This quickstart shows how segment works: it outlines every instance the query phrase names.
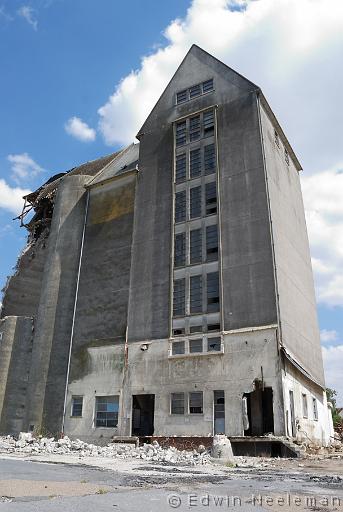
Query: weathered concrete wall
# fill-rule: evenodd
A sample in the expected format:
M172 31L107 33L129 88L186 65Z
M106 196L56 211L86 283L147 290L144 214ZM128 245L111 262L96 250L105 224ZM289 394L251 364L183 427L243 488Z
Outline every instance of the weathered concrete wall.
M285 410L287 421L287 434L292 436L290 405L289 391L292 390L294 395L295 421L299 426L296 437L299 441L304 442L315 441L323 445L328 445L330 442L330 435L331 431L327 403L326 394L323 390L308 379L299 371L286 361L283 376ZM304 417L302 394L306 394L308 407L308 416ZM312 401L313 397L317 400L318 420L315 420L314 415Z
M14 275L10 277L4 290L3 303L1 313L1 317L12 316L36 316L40 298L44 267L46 258L46 236L41 236L43 237L24 249L18 259L17 266Z
M28 317L19 317L11 316L0 320L0 331L2 334L0 344L0 433L5 434L18 434L23 428L23 423L26 411L26 397L29 374L31 362L32 346L32 318Z
M288 166L285 160L283 143L280 139L280 147L275 143L274 128L262 106L260 109L265 155L274 245L279 302L282 342L292 355L316 380L324 385L324 376L316 307L316 303L309 247L299 175L291 159Z
M155 394L155 435L169 436L174 435L205 435L213 433L213 391L219 389L225 391L225 430L227 435L243 435L242 404L243 393L253 391L254 379L261 379L261 366L265 385L273 388L275 433L284 434L281 379L275 329L262 329L257 331L239 332L224 335L224 354L169 356L169 340L155 340L148 345L148 350L142 351L140 342L130 344L128 350L128 367L126 371L123 366L123 347L89 348L89 371L86 377L69 385L66 424L66 434L85 439L98 439L100 435L107 439L113 435L130 435L132 415L132 394ZM114 395L120 395L118 429L94 428L95 396L100 395ZM170 392L204 391L204 414L194 414L174 415L170 413ZM69 418L72 395L84 395L84 410L82 418Z
M277 322L275 287L264 167L256 97L256 93L249 93L235 100L219 106L217 115L218 121L218 145L221 212L221 233L224 300L222 304L225 330L272 324Z
M90 177L84 176L66 176L61 182L58 189L47 249L47 255L42 290L36 323L28 395L29 409L26 418L26 429L33 425L37 429L42 428L46 431L54 433L61 429L69 352L69 348L78 271L86 202L86 193L84 185Z

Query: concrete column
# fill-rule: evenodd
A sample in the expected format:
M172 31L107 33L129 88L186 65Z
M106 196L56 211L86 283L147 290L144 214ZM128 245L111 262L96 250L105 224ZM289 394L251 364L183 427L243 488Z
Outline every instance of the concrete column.
M87 193L84 187L90 176L72 175L64 178L58 188L47 249L47 256L44 272L41 295L35 328L31 369L28 393L28 413L26 417L26 428L34 428L43 432L55 434L61 430L67 370L68 366L70 341L75 297L83 230L86 211L86 199Z
M7 317L1 320L0 321L0 338L1 336L0 345L0 419L2 413L3 405L6 389L8 372L10 364L14 337L16 326L17 317L11 316L13 317Z

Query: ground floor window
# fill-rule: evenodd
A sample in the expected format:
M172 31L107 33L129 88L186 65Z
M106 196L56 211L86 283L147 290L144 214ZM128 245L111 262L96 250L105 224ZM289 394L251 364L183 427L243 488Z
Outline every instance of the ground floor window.
M83 397L81 396L74 396L73 395L72 400L71 417L80 417L82 416L83 404Z
M202 414L203 412L203 393L204 392L201 391L197 392L190 392L189 395L189 413L192 414Z
M119 396L100 396L96 398L95 421L95 427L117 427L118 421L119 400Z
M185 410L184 403L184 393L171 393L171 414L184 414L184 408Z
M318 419L318 413L317 400L316 398L312 398L313 410L313 418L316 422Z

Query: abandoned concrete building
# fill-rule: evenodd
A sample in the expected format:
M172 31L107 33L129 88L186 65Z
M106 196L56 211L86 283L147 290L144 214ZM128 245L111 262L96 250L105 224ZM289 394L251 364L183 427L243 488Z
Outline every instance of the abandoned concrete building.
M330 417L326 400L313 279L299 176L301 166L260 88L195 45L189 51L137 135L138 142L118 152L54 176L26 199L21 219L29 231L28 242L4 291L0 331L0 433L30 431L58 433L94 442L114 436L209 436L220 432L232 437L261 436L268 433L293 438L301 436L327 444L330 436Z

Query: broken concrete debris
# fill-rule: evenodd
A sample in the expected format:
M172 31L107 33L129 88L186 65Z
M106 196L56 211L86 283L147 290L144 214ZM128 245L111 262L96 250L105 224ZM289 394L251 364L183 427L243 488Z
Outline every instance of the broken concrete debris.
M228 462L234 462L234 457L230 441L227 436L219 434L214 436L213 441L211 452L212 457L215 458L224 459Z
M0 436L0 453L11 453L37 455L46 454L75 455L79 457L102 457L122 459L142 459L155 462L180 463L191 465L202 465L210 461L210 455L208 451L203 449L189 451L183 450L181 451L173 447L167 448L162 448L156 440L151 444L147 444L137 447L131 444L121 444L111 443L106 446L97 446L93 444L89 444L80 440L72 440L66 436L60 439L50 438L44 437L36 438L30 433L25 433L21 432L17 440L11 436Z

